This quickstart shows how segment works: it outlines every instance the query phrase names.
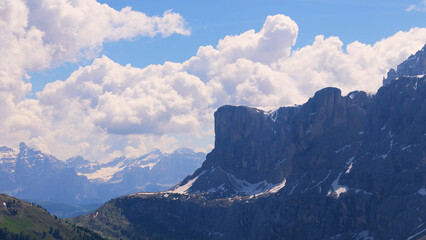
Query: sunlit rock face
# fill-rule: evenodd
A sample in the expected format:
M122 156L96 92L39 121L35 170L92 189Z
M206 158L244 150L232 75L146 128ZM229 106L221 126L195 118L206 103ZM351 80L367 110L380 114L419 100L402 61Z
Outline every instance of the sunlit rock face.
M215 147L201 167L169 191L151 194L141 193L122 197L109 202L93 214L77 219L83 225L116 237L134 239L135 233L177 239L414 239L426 235L426 99L426 77L415 72L413 76L400 75L378 90L376 95L356 91L342 97L340 89L326 88L317 92L308 102L300 106L284 107L271 111L239 106L226 106L219 108L215 114ZM121 221L128 223L124 228L114 222L118 211Z

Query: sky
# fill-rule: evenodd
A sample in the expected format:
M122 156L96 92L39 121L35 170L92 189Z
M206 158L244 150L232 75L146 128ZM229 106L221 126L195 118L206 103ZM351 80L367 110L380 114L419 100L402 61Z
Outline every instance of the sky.
M160 0L156 1L106 0L0 0L0 121L4 124L0 130L0 145L15 146L22 141L33 147L54 155L63 160L78 155L90 160L107 161L119 156L136 157L157 148L168 153L183 146L207 153L214 147L214 111L225 104L259 107L276 107L303 103L319 89L331 86L341 88L344 95L355 89L376 93L386 72L423 47L426 42L426 0L368 0L260 0L230 1Z

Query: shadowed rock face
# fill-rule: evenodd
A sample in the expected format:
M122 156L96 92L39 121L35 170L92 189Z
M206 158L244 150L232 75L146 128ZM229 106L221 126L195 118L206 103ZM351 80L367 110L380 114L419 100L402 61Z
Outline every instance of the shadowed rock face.
M269 112L247 107L226 106L219 108L215 114L215 148L207 157L202 167L175 187L175 190L190 183L187 193L200 193L209 199L247 195L264 192L287 179L293 171L304 172L325 162L327 170L333 167L335 156L328 156L330 152L342 147L347 143L361 138L360 132L365 128L367 112L367 107L372 101L372 97L363 92L353 92L343 97L340 90L335 88L326 88L316 93L306 104L296 107L282 107L273 112ZM251 189L243 184L255 187Z
M254 108L226 106L219 108L215 114L215 149L210 153L200 169L169 191L152 194L141 193L114 199L92 214L78 218L76 222L111 236L133 239L143 238L138 236L163 236L169 239L366 239L371 236L377 239L406 239L412 236L425 236L426 230L426 77L405 76L391 81L373 96L362 92L353 92L344 97L337 88L327 88L318 92L302 106L280 108L272 112L265 112Z

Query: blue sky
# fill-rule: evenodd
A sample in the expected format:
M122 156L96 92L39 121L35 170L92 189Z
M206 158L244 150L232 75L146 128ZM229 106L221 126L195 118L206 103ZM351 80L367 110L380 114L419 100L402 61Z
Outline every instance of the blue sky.
M4 124L0 131L0 145L14 146L23 140L29 145L64 159L80 154L90 160L106 161L122 155L137 157L156 148L169 152L180 147L188 147L200 151L210 152L214 145L213 113L219 107L226 104L259 107L270 109L286 105L301 104L321 88L332 86L340 88L344 94L354 90L361 90L373 93L381 86L381 80L387 71L421 48L426 42L426 0L368 0L311 0L289 1L267 0L225 1L165 0L151 1L105 0L5 0L5 4L0 4L0 50L3 54L0 64L0 121Z
M105 42L102 53L123 65L130 63L134 67L144 67L150 64L161 64L166 61L181 62L188 59L195 54L200 46L216 45L219 39L227 35L236 35L250 29L260 30L267 15L284 14L291 17L299 26L299 33L295 48L299 48L312 43L316 35L337 36L346 44L356 41L368 44L373 44L383 38L389 37L399 31L406 31L414 27L426 27L426 15L424 11L405 11L412 4L419 4L419 0L411 0L407 1L395 0L384 1L380 0L324 0L299 0L295 1L285 0L241 0L227 1L223 0L209 1L181 0L136 1L132 0L103 0L98 2L104 3L118 10L128 6L135 10L143 12L150 16L160 15L169 8L182 15L191 30L191 36L174 35L166 38L159 36L153 38L137 37L132 40L121 40L117 42ZM67 63L57 68L38 71L32 73L33 92L40 91L47 82L59 79L64 80L79 66L87 64L87 61L75 63Z

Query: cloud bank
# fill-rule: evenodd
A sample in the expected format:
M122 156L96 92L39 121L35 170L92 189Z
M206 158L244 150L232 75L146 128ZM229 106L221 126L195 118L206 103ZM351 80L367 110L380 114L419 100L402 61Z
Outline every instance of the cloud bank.
M145 68L137 68L130 65L123 66L104 56L94 59L92 63L73 72L67 80L48 83L35 100L23 99L11 105L3 120L5 127L0 130L2 144L24 140L35 146L64 158L79 154L91 159L102 160L123 155L136 156L157 147L169 151L186 144L194 144L213 133L213 113L217 107L226 104L258 106L280 106L304 102L318 90L324 87L332 86L341 88L344 93L354 90L374 92L380 87L382 78L389 68L393 67L421 48L426 41L426 28L414 28L406 32L399 32L372 45L354 42L345 46L338 37L317 36L312 44L298 49L293 49L298 33L298 26L292 19L283 15L267 16L263 27L258 31L250 30L238 35L223 37L216 46L201 46L195 56L182 63L167 62L160 65L151 65ZM148 18L140 13L133 13L129 8L118 12L98 3L100 11L112 11L107 27L110 31L92 42L90 37L84 36L75 51L61 53L61 46L45 55L47 64L29 62L25 69L43 68L50 65L53 58L63 61L73 61L84 53L85 49L92 51L104 41L115 40L119 36L126 38L142 35L160 34L166 36L171 33L190 34L178 14L167 12L162 16L151 19L139 27L132 25L120 24L133 17ZM70 44L66 41L69 31L59 34L56 46ZM169 18L175 23L166 27L151 22ZM23 80L10 82L26 87ZM50 35L37 29L32 34ZM41 36L40 46L49 46ZM24 38L27 33L32 30L25 26ZM179 138L188 138L185 143L179 142ZM69 3L64 9L76 7ZM63 15L43 12L42 14ZM205 149L212 143L205 143ZM29 16L28 11L22 15Z

